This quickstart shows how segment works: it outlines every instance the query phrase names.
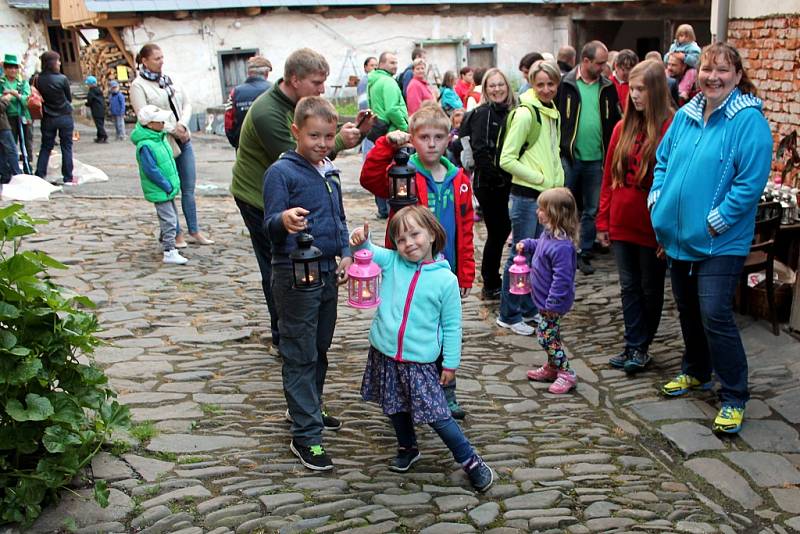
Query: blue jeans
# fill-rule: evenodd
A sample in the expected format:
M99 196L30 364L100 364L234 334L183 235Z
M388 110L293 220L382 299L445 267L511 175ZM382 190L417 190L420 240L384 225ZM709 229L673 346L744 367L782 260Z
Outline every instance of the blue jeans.
M623 315L625 325L624 338L626 350L637 350L646 354L660 324L664 298L664 285L666 269L666 262L656 257L656 249L622 241L613 241L612 248L615 256L619 277Z
M4 178L4 183L7 183L6 179L10 179L10 177L15 175L20 174L19 160L17 147L11 130L0 130L0 150L3 154L0 154L0 177Z
M124 115L114 115L113 117L115 128L115 132L117 139L121 139L125 137L125 128Z
M177 145L181 148L181 153L175 160L176 165L179 175L181 191L181 206L188 228L189 233L193 234L199 231L197 215L195 195L196 173L196 163L191 141L183 144L179 140ZM178 233L181 233L180 225L178 225Z
M711 380L713 370L720 381L719 396L722 402L743 408L749 398L747 358L733 314L733 299L745 258L738 256L718 256L695 262L669 260L673 292L678 310L685 347L682 364L682 372L692 376L703 382Z
M592 161L572 160L562 157L562 164L565 174L565 185L570 189L578 204L582 209L580 224L580 249L583 254L591 251L596 237L596 230L595 221L598 209L600 193L602 182L603 164L602 160Z
M429 424L436 432L451 452L456 461L462 464L470 459L476 453L456 421L452 417ZM389 416L395 430L399 447L406 449L417 448L416 436L410 414L406 412L401 412Z
M509 292L509 268L513 263L513 257L516 253L515 248L516 244L523 239L539 237L543 229L536 214L538 203L536 199L512 194L510 196L511 207L509 212L511 223L512 243L509 255L503 271L499 319L505 323L514 324L522 321L524 317L532 317L538 312L530 295L514 295Z
M59 140L62 158L62 165L61 169L63 180L69 183L73 178L73 138L74 122L71 115L61 115L56 117L45 116L41 122L41 131L42 135L40 152L38 158L36 168L36 175L44 179L46 178L50 154L55 144L55 136L59 135Z

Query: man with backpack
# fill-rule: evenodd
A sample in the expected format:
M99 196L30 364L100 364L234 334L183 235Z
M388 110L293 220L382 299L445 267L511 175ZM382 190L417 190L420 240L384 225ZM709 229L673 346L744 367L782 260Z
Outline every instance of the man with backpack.
M241 126L247 112L257 98L273 85L267 79L272 67L270 62L262 56L256 55L247 60L247 77L245 82L233 88L230 93L225 106L224 124L226 136L233 147L238 149Z
M592 250L596 235L595 219L598 208L605 153L614 127L621 117L621 113L617 91L613 83L601 74L608 60L608 50L601 41L592 41L585 44L581 51L581 61L575 68L563 77L555 100L561 117L561 155L567 187L571 190L582 210L580 226L580 253L577 266L584 275L594 274L594 268L591 264Z
M415 47L412 52L411 58L412 60L410 64L397 76L397 82L402 91L403 98L406 98L408 85L413 78L413 65L415 60L419 58L426 59L427 51L420 47Z

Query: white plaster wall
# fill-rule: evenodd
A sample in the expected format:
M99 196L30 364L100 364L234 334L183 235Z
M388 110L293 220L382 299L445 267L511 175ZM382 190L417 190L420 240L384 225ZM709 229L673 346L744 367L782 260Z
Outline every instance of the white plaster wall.
M778 14L795 14L800 13L800 0L730 0L730 18L740 18L749 19L763 17Z
M10 53L17 55L23 65L23 72L26 78L31 76L37 70L40 54L47 50L47 40L44 25L40 23L35 22L32 12L19 10L9 6L6 0L0 0L0 54Z
M511 75L518 76L517 65L522 55L533 50L554 52L565 36L554 36L552 19L540 16L498 13L467 16L376 14L360 17L327 18L316 15L281 10L255 17L209 17L183 21L171 21L150 17L145 18L142 25L124 31L125 44L134 55L145 42L158 43L165 55L164 72L187 89L196 111L204 111L206 106L222 104L217 53L239 47L243 49L256 48L272 62L274 69L270 79L274 81L281 76L286 57L297 48L310 47L325 55L330 65L329 86L344 82L354 71L348 63L343 70L348 49L352 49L357 74L363 74L362 63L366 57L390 50L399 53L401 70L410 62L410 54L415 40L467 37L471 43L497 43L497 64ZM431 56L442 74L447 70L460 68L464 64L457 64L454 47L441 46L432 51Z

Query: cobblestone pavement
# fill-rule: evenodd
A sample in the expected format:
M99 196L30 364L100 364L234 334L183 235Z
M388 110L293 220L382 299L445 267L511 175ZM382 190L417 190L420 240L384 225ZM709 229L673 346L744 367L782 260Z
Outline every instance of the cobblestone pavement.
M348 308L341 300L325 395L327 408L345 422L341 431L323 436L337 469L322 475L305 470L291 455L278 356L271 350L259 273L240 217L231 197L204 197L198 202L201 220L210 227L216 245L187 248L188 266L163 266L154 236L157 226L152 206L138 199L92 199L71 195L28 206L31 213L52 221L26 245L47 251L71 266L67 272L53 272L58 282L93 297L109 345L98 350L94 358L105 368L122 401L131 407L135 424L126 449L101 453L92 464L93 477L110 481L112 506L102 510L85 498L90 488L66 494L60 505L47 510L30 532L53 532L67 525L79 532L137 532L158 533L337 532L539 532L576 534L595 532L781 533L800 530L800 458L796 426L797 369L780 360L753 370L753 396L742 438L720 441L707 430L715 409L713 398L658 400L655 387L678 368L681 341L670 299L654 350L657 365L633 380L607 367L607 358L619 350L622 319L612 258L600 257L597 276L578 278L578 299L563 328L579 379L578 393L557 397L525 378L525 371L544 360L534 339L511 335L494 326L495 309L470 296L464 306L464 355L458 382L459 399L469 415L463 425L469 437L500 478L486 495L475 494L444 446L428 428L420 430L423 459L405 476L387 469L396 447L392 429L377 407L360 401L359 388L367 351L367 334L371 313ZM345 203L352 225L368 218L377 232L383 225L371 219L374 208L369 197L352 197ZM752 353L772 340L748 341Z

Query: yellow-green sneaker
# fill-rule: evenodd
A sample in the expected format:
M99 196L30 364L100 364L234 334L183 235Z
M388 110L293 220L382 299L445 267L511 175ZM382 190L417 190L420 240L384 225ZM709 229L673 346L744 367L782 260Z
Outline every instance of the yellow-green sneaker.
M710 381L703 383L693 376L682 373L676 376L673 380L665 384L661 389L661 393L667 396L682 396L690 390L710 390L714 383Z
M741 430L744 414L744 408L725 404L721 408L713 423L713 431L731 434L737 433Z

